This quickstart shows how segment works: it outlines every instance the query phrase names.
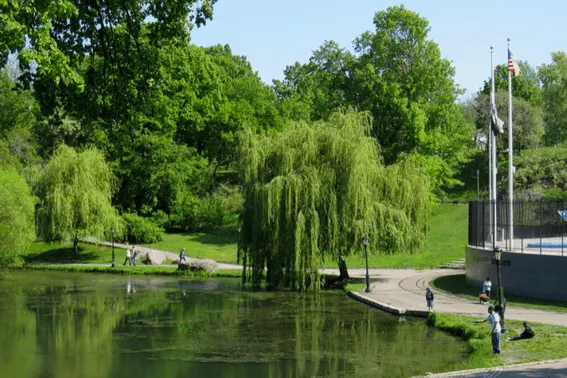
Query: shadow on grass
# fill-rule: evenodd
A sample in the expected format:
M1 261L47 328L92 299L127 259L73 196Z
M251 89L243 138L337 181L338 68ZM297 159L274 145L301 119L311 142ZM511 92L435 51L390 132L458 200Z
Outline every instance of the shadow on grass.
M193 234L186 234L186 236L194 241L204 244L215 245L226 245L233 244L238 242L238 233L230 233L226 232L228 233L217 234L201 233L197 235Z
M80 263L86 261L91 261L97 258L96 254L92 252L85 252L85 248L79 246L77 255L75 255L73 247L61 248L57 248L49 250L36 254L30 254L23 256L26 262L47 262L70 263Z
M464 296L478 302L478 297L481 291L480 288L471 285L466 282L465 274L438 277L431 282L434 287L452 294L460 296ZM531 298L513 295L505 295L508 305L522 307L535 308L553 311L567 312L567 302L556 301L544 299Z

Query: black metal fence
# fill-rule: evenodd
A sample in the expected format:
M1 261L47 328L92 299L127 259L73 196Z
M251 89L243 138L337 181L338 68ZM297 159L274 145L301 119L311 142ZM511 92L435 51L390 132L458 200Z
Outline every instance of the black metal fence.
M567 230L567 222L563 218L562 211L567 209L567 202L542 200L538 201L513 201L513 242L510 241L509 230L509 200L497 201L470 201L469 206L469 235L468 239L469 245L486 248L497 246L509 250L519 250L523 252L542 252L546 250L563 253L563 249L567 249L567 245L563 247L564 235ZM493 222L494 214L496 214L496 223Z

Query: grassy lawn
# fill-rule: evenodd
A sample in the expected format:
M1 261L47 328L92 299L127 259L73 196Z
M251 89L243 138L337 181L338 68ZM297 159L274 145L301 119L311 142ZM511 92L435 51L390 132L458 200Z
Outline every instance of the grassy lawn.
M157 243L145 245L144 246L176 253L180 252L181 248L185 248L187 257L200 258L209 258L218 262L231 263L236 263L237 257L237 235L218 235L202 233L194 233L190 234L165 234L163 240Z
M431 285L436 288L468 299L477 300L480 290L479 288L468 284L465 279L465 274L453 275L440 277L430 282ZM504 294L506 298L508 306L513 306L551 311L563 312L567 312L567 302L554 302L550 300L543 300ZM496 294L495 292L491 296L494 298Z
M422 269L436 267L464 256L464 250L467 239L468 205L439 205L433 209L430 227L423 250L412 255L405 253L390 255L375 254L369 251L369 266L373 268L411 268ZM192 234L165 234L162 241L144 246L177 253L185 247L187 257L204 258L210 258L218 262L237 263L237 234L220 235L201 233ZM30 251L23 257L26 262L92 263L111 263L111 247L106 247L80 243L79 254L75 256L72 250L72 243L68 242L53 244L37 242L31 246ZM361 268L365 266L364 253L346 258L348 268ZM116 248L117 262L122 262L124 258L124 251ZM336 262L328 259L325 263L325 267L336 268Z
M463 369L481 368L522 363L545 360L564 358L567 351L567 327L547 325L536 323L531 323L536 335L533 339L506 342L506 338L518 335L523 331L522 321L509 320L505 321L509 331L502 335L502 352L499 356L492 353L489 328L488 323L478 324L472 323L479 318L458 315L433 313L428 320L429 324L464 339L469 347L470 357Z
M79 243L79 250L77 255L74 254L72 242L52 243L34 242L30 247L27 253L22 256L25 262L40 262L63 263L75 263L110 264L112 260L112 247L100 246L84 243ZM122 263L126 254L122 249L115 247L116 262Z
M430 227L423 250L414 254L403 253L394 255L388 255L374 254L369 250L369 267L374 268L405 268L424 269L436 267L460 258L464 258L468 232L468 205L448 205L437 205L432 211L432 216L430 220ZM361 268L365 267L364 254L346 257L347 267L352 268ZM335 268L337 263L328 260L324 266Z

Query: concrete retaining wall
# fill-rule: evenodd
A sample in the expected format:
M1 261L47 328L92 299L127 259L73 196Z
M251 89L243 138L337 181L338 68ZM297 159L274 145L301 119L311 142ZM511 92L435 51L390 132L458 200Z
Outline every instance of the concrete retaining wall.
M501 283L504 288L504 293L536 298L549 299L567 302L567 257L546 255L524 254L512 252L503 252L501 260ZM478 287L480 292L485 278L490 277L492 284L492 293L496 294L497 282L497 269L492 250L486 250L476 247L466 246L466 280L470 284Z

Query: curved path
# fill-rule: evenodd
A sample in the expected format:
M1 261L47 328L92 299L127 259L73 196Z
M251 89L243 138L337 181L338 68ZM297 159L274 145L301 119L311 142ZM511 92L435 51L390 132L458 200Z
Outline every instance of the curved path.
M464 270L451 270L443 269L420 271L403 269L405 270L373 269L370 273L371 293L360 292L357 296L396 308L417 311L426 310L425 295L425 289L430 281L436 277L449 275L464 274ZM567 359L533 363L454 372L439 374L430 374L425 377L467 377L471 378L490 377L510 378L515 377L567 377ZM435 292L435 311L440 312L461 314L482 317L486 316L487 306L466 299L442 292ZM567 326L567 313L550 312L509 306L506 311L506 317L510 319L525 320L529 322L535 322ZM365 272L358 270L350 270L349 273L353 276L364 276Z

